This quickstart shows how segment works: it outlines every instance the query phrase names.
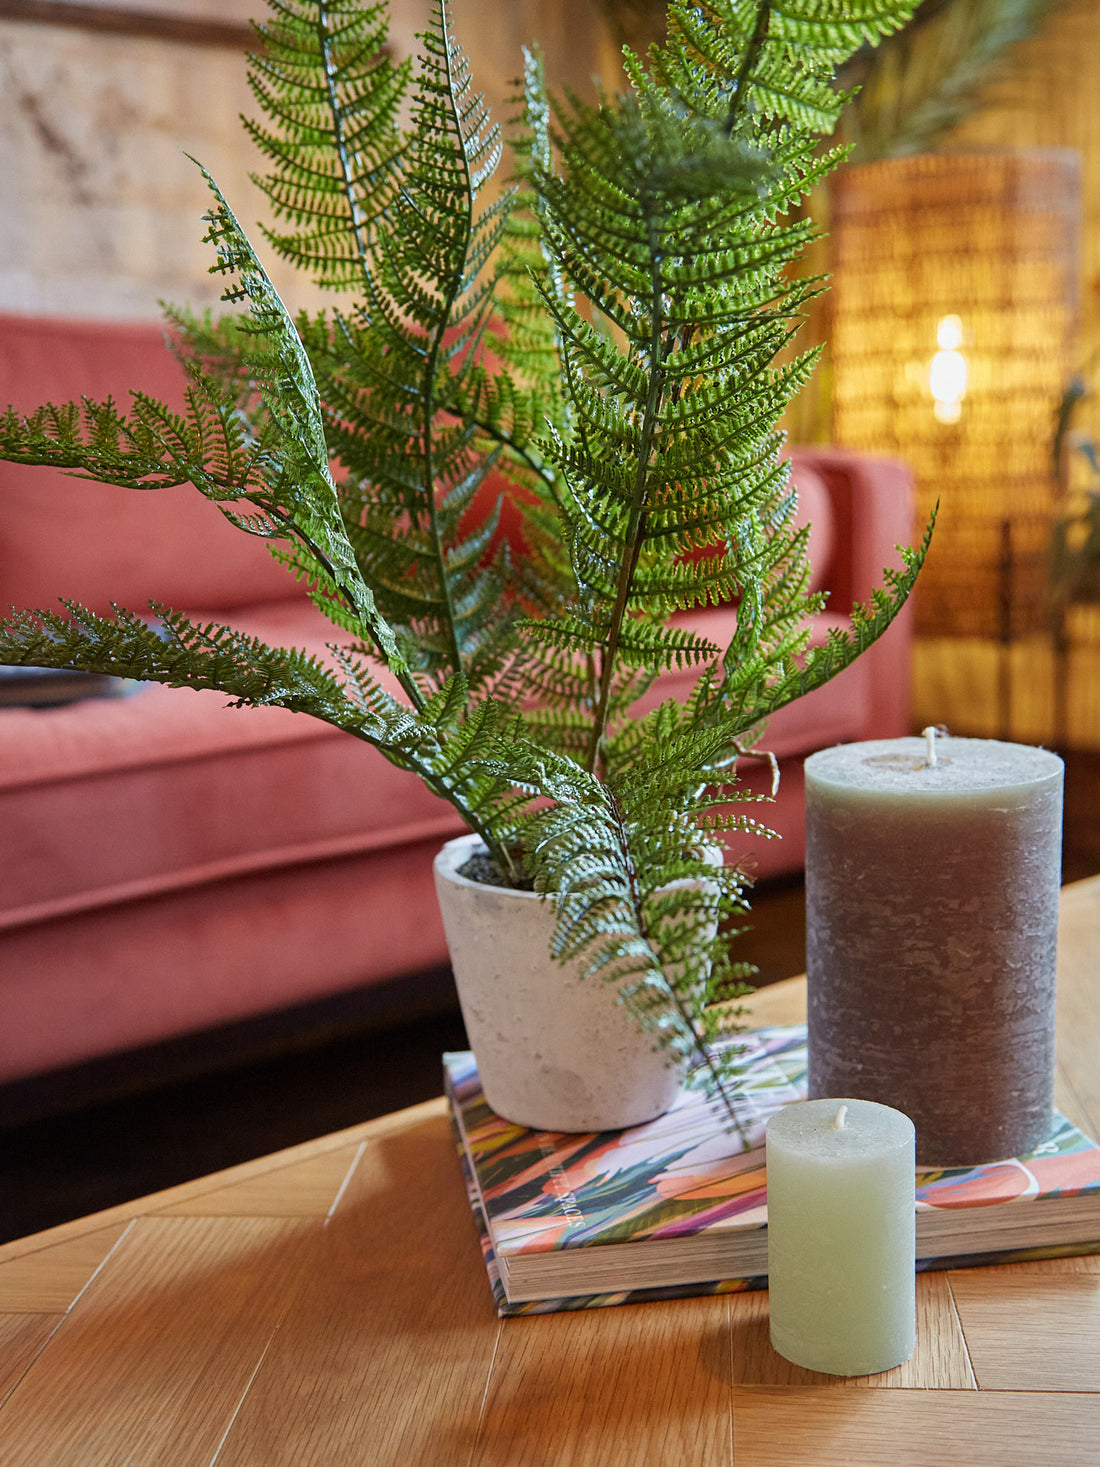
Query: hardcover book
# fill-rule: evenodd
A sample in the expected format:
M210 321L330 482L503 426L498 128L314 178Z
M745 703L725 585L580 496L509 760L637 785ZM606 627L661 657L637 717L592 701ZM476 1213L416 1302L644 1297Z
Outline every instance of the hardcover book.
M498 1117L486 1104L472 1053L445 1054L445 1080L463 1169L493 1291L500 1314L535 1313L767 1287L767 1224L764 1129L771 1113L806 1096L806 1029L796 1026L765 1028L727 1040L740 1050L737 1128L723 1109L689 1085L672 1109L652 1122L615 1133L569 1134L528 1130ZM917 1270L1100 1251L1100 1147L1060 1114L1049 1139L1028 1155L970 1168L917 1170Z
M142 686L139 682L110 675L73 670L0 664L0 707L48 708L91 698L124 696Z

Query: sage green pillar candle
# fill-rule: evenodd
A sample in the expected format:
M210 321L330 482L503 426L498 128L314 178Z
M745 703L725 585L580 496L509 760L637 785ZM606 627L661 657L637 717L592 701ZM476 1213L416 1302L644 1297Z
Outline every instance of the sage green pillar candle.
M806 862L809 1095L852 1095L899 1108L914 1120L918 1164L945 1166L977 1164L1019 1155L1042 1143L1052 1126L1055 970L1060 869L1063 765L1057 756L1039 748L971 738L919 737L837 746L806 760Z
M766 1139L770 1335L774 1348L787 1359L807 1369L847 1376L880 1373L908 1360L915 1346L915 1188L914 1127L909 1118L892 1108L857 1099L819 1099L788 1106L768 1120Z

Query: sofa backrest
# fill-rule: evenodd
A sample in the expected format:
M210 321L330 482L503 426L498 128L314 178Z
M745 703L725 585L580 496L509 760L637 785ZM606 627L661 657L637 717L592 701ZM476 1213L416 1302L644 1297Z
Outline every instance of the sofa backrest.
M53 469L0 463L0 615L10 606L55 608L58 597L72 598L98 612L108 611L110 602L143 611L151 598L180 609L223 610L302 595L292 576L272 559L265 542L238 530L190 484L146 492L101 485ZM124 410L135 387L178 408L184 401L184 375L157 325L67 321L0 316L0 412L9 404L26 413L47 401L60 404L86 396L99 400L112 395Z
M0 463L0 616L9 608L55 607L59 596L75 600L98 612L108 612L111 602L140 611L153 599L178 609L224 611L303 595L293 578L270 557L265 542L238 531L190 484L147 492L102 485L57 470ZM178 408L184 401L184 375L157 325L0 316L0 412L9 403L25 413L48 401L60 404L86 395L99 401L110 395L124 408L135 387ZM843 488L831 482L829 468L812 449L793 452L793 479L799 494L798 520L811 523L810 552L814 588L832 589L837 609L849 603ZM523 541L518 514L506 510L500 531L518 545ZM487 482L478 501L483 513L500 484Z
M798 496L795 524L809 526L808 553L811 569L810 589L831 591L838 568L836 515L832 493L826 479L814 464L810 451L793 455L791 477Z

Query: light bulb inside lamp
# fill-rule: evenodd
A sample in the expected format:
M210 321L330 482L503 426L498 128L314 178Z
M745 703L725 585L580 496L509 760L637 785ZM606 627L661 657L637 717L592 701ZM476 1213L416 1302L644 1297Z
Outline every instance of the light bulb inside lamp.
M966 393L968 378L967 362L959 350L963 339L962 323L958 315L947 315L938 323L936 335L939 349L933 356L929 372L929 388L934 401L934 413L937 421L948 424L957 423L961 417L961 403Z

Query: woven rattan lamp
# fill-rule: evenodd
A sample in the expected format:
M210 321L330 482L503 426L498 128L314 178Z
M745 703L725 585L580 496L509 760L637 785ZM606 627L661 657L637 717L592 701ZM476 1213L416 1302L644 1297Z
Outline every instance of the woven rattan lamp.
M1006 642L1047 625L1047 556L1056 488L1051 453L1056 410L1069 378L1078 297L1079 157L1068 149L1024 149L897 158L841 171L832 195L834 434L840 444L905 458L915 471L922 520L939 499L941 507L935 543L916 595L917 628L923 636L976 637Z

